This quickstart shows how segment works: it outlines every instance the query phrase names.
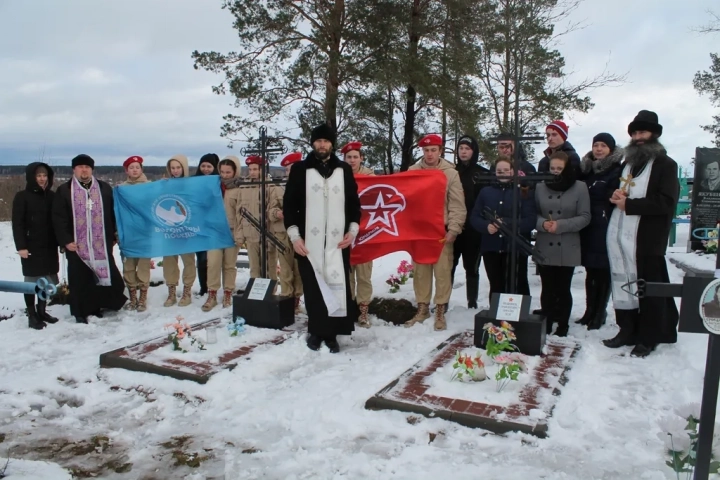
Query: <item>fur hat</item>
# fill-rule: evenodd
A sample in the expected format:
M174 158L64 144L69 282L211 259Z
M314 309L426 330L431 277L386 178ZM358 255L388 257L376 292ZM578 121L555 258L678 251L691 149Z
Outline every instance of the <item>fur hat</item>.
M72 168L74 168L81 165L88 166L94 169L95 162L89 155L81 154L72 159Z
M326 122L312 129L310 141L312 145L316 140L320 139L324 139L330 141L334 148L336 141L336 133Z
M662 135L663 127L659 123L658 115L654 112L646 110L641 110L635 117L628 127L628 134L631 135L635 132L641 130L648 131L657 135L658 137Z

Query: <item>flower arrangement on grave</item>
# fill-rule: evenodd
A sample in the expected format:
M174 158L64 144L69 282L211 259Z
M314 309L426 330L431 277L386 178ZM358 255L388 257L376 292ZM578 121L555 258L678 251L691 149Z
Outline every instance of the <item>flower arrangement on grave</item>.
M386 282L390 287L389 292L391 293L395 293L399 291L401 283L400 278L395 275L391 275L386 281Z
M399 276L400 284L403 285L407 282L408 278L413 278L413 272L414 268L412 264L406 260L402 260L398 266L397 273Z
M718 224L716 229L709 232L707 236L711 238L710 240L702 240L702 244L705 250L705 253L709 254L718 253L718 232L720 229L720 224Z
M513 352L518 350L516 346L511 342L517 339L513 327L507 321L502 321L499 327L491 323L486 323L483 327L484 332L483 337L487 337L486 348L486 353L493 361L500 353L507 351Z
M463 381L467 379L470 381L484 381L487 377L484 364L479 354L479 352L473 357L468 354L463 354L459 351L457 351L455 357L455 361L453 365L453 374L450 381L456 380Z
M180 351L187 354L187 350L182 347L181 342L186 339L190 340L190 345L195 347L199 350L205 350L204 344L197 338L192 335L192 331L190 327L187 323L183 323L184 318L181 316L176 316L176 323L166 324L164 328L172 330L168 335L168 339L171 343L173 347L173 351Z
M163 261L161 260L162 261L158 261L157 264L158 267L163 267Z
M237 336L245 331L245 319L240 316L233 317L233 321L226 326L231 337Z
M502 353L496 356L494 359L495 364L498 365L498 370L495 375L496 383L496 390L499 394L511 381L517 381L520 373L525 373L528 371L527 366L527 360L525 356L518 352L512 352L508 353Z
M696 463L698 443L698 430L700 418L700 405L696 403L690 403L677 408L674 413L661 419L658 423L661 430L657 437L664 442L665 450L669 458L666 463L676 474L676 478L680 480L680 473L685 473L688 479L692 477ZM720 474L720 439L716 434L713 444L710 467L710 474ZM715 432L719 431L720 425L715 425Z

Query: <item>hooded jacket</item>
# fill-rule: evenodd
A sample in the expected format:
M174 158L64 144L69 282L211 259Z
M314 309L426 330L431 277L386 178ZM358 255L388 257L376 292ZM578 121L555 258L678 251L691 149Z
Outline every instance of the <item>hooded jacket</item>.
M445 206L445 226L447 231L457 236L463 231L467 215L467 211L463 189L459 175L451 163L441 158L435 167L428 166L423 159L410 167L409 170L420 170L439 169L444 173L447 179Z
M555 149L548 148L543 152L545 155L538 164L538 172L549 172L549 156L555 151L561 151L567 154L570 164L576 169L577 177L581 179L581 160L575 149L570 142L566 141L559 148Z
M179 162L183 168L183 177L189 177L189 165L188 160L186 156L181 154L178 154L171 157L166 164L166 171L169 178L174 178L171 173L170 168L170 162L174 160Z
M26 259L21 259L23 275L28 276L39 276L57 274L59 270L58 242L54 233L52 218L52 205L55 193L51 190L54 179L54 173L51 167L45 163L36 162L29 164L26 168L26 188L15 195L12 207L12 229L15 246L17 250L29 250L30 256ZM39 186L35 178L36 170L40 167L44 167L48 173L48 186L44 189Z
M234 178L229 183L221 178L221 185L224 185L223 196L223 201L227 217L231 232L234 235L236 224L236 214L237 208L240 198L240 191L238 186L243 183L239 176L240 176L240 160L235 156L230 155L223 158L221 161L230 160L234 163L236 168Z
M465 222L464 231L469 232L474 231L471 226L469 212L471 212L478 195L483 187L487 186L487 183L482 181L482 177L489 174L490 170L482 166L478 165L479 157L479 145L476 139L467 135L463 135L460 140L469 139L471 143L470 146L473 152L472 156L468 162L464 162L460 160L456 148L456 164L455 168L459 175L464 195L465 204L467 213Z
M219 157L215 154L206 154L202 156L198 164L198 167L195 173L195 176L200 176L205 175L200 171L200 166L204 163L210 163L213 167L213 171L208 175L219 175L219 170L218 165L220 161Z

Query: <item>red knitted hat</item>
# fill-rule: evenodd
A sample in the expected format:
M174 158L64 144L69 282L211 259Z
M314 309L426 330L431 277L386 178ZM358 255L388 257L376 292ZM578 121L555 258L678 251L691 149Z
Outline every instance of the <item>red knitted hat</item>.
M545 129L552 129L559 133L563 140L567 140L569 132L569 127L561 120L553 120Z

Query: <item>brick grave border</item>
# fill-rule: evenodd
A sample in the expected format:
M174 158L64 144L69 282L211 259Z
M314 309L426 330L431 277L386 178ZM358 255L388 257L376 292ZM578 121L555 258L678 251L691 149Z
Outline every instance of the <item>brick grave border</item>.
M452 336L429 353L430 361L425 357L366 401L365 408L371 410L395 410L448 420L469 427L485 429L499 434L514 431L525 432L544 439L548 433L547 419L551 416L562 386L567 382L567 373L580 349L580 343L571 339L549 339L546 345L546 354L542 355L539 364L528 374L532 375L530 382L519 392L519 401L507 407L484 403L432 395L426 393L430 387L425 380L436 371L452 361L457 351L474 347L474 333L470 330ZM530 417L531 410L538 409L545 413L544 418ZM545 394L546 400L540 400L540 394ZM485 381L495 381L491 378Z
M144 341L101 354L99 362L102 368L120 368L132 371L136 371L156 374L182 380L190 380L202 384L207 383L211 376L221 371L234 369L238 364L240 359L247 357L257 348L263 345L280 345L290 338L294 333L299 332L306 326L306 321L297 321L292 325L281 330L277 330L277 334L265 341L244 345L223 354L219 358L219 362L195 362L174 358L163 359L160 363L152 363L143 360L148 354L161 348L169 347L171 343L168 339L167 335ZM191 325L192 330L199 330L211 326L222 326L223 322L222 318L217 318Z

